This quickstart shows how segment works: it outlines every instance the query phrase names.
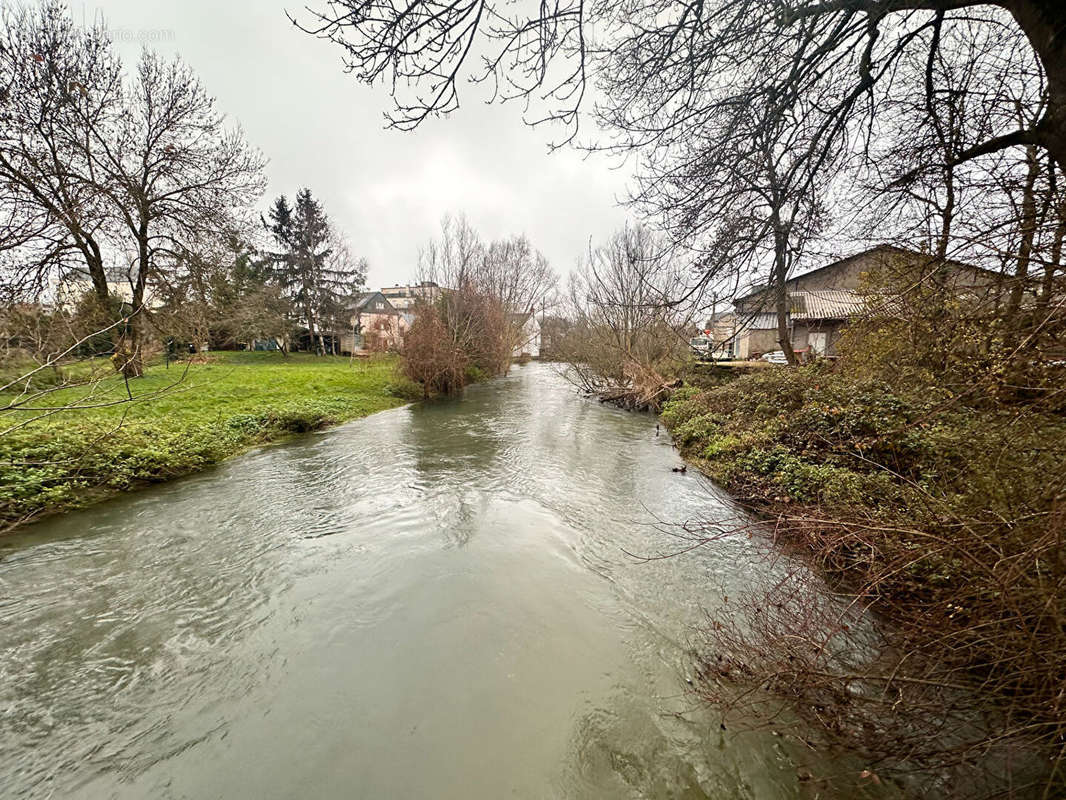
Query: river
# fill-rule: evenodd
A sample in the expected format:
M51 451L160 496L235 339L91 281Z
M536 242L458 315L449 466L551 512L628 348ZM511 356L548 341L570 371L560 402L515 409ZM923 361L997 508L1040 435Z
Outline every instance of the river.
M704 612L772 570L745 536L670 559L643 563L626 554L656 555L678 546L654 521L735 515L727 499L698 475L671 472L681 462L652 417L627 413L580 398L548 365L529 364L456 400L415 404L245 454L206 472L34 525L0 544L0 797L123 798L788 798L805 796L795 765L772 732L733 733L686 691L693 628Z

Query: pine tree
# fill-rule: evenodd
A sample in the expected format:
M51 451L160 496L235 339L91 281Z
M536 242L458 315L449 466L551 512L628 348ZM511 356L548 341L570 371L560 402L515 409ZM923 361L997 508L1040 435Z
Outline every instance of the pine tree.
M306 187L296 194L295 208L290 208L284 195L277 197L269 212L269 221L263 220L279 247L279 252L272 254L276 281L300 315L307 328L311 347L323 354L326 350L322 320L337 320L347 300L365 280L365 262L351 263L347 248L334 230L320 203Z

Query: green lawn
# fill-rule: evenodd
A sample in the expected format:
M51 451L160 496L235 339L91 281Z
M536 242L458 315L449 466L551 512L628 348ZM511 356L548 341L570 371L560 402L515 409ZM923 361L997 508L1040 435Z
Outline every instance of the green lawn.
M67 389L49 394L35 406L94 405L101 407L59 411L42 419L39 412L3 412L0 440L0 523L9 526L44 513L83 506L118 492L184 475L225 459L253 445L293 433L309 431L400 405L395 358L352 362L346 358L300 354L216 352L206 364L153 364L143 378L129 382L134 401L105 406L128 397L126 383L113 374L89 387ZM39 418L24 427L10 430L33 417Z

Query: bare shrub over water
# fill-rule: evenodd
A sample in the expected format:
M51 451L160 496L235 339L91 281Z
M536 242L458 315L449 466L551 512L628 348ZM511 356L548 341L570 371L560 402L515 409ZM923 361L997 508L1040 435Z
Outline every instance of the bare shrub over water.
M428 243L420 253L420 279L440 289L435 299L416 304L414 321L404 343L405 375L421 383L427 393L455 394L470 378L503 375L528 343L526 339L527 322L554 301L558 278L545 259L523 235L485 244L464 216L444 217L439 238Z
M585 262L571 277L568 300L569 325L554 355L567 364L566 375L585 392L630 408L657 409L668 396L686 360L688 318L670 299L677 288L677 276L662 256L662 246L646 227L635 226L618 231L608 242L591 252Z

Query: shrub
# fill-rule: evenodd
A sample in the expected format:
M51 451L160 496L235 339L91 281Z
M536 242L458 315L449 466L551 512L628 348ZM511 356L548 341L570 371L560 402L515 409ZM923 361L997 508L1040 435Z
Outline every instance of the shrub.
M723 652L730 669L788 697L808 721L825 724L825 734L875 762L906 769L899 761L980 765L1007 744L1053 759L1061 756L1066 717L1060 694L1066 669L1066 575L1062 554L1066 533L1066 419L1041 405L989 404L985 396L969 398L940 382L904 376L888 381L880 371L845 367L834 370L816 367L764 371L703 392L678 392L662 414L681 450L752 509L773 521L774 534L824 569L833 585L889 623L880 629L881 650L871 650L869 636L847 633L857 622L817 600L817 586L779 587L781 598L756 591L740 605L715 616L706 633L717 658L700 667L709 678L699 691L719 697ZM876 686L865 704L857 686ZM966 747L942 737L952 727Z
M490 375L483 369L477 365L471 364L464 370L464 376L466 383L474 383L483 382L489 379Z
M417 401L423 399L424 393L423 387L418 383L408 378L402 374L397 374L385 387L385 392L391 396L407 401Z

